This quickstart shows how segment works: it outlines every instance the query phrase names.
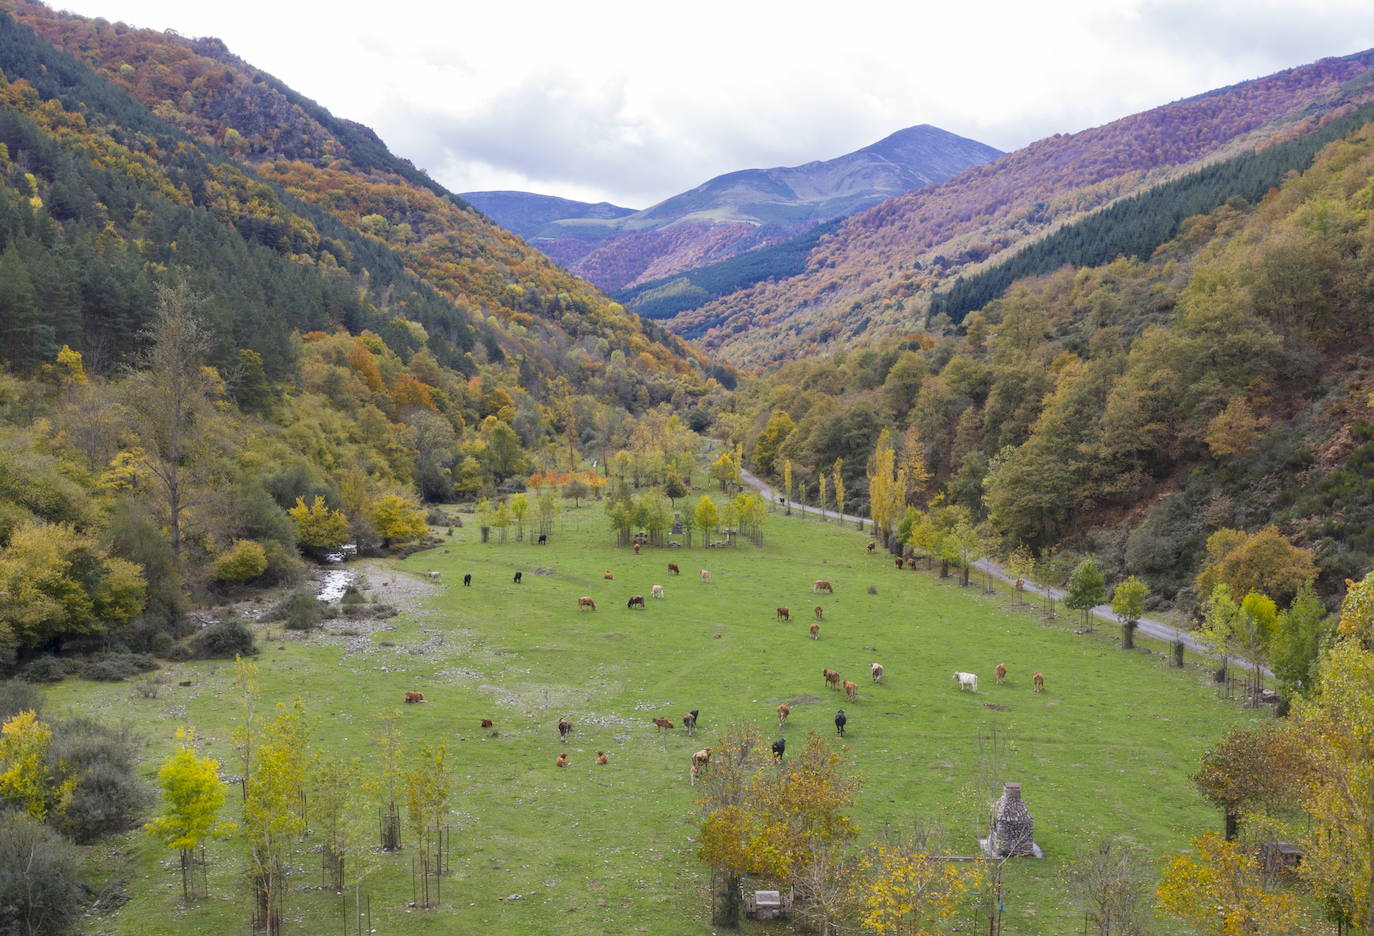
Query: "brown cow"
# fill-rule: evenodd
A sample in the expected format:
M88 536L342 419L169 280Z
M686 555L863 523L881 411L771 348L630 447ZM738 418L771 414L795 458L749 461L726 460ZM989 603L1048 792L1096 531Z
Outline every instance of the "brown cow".
M639 555L641 550L641 545L637 542L633 544L633 550L636 555Z
M903 561L901 557L895 557L895 568L900 571L903 567Z
M784 726L790 714L791 708L788 703L784 702L778 705L776 711L777 711L778 721L780 727Z
M915 570L917 567L917 565L915 557L907 557L906 562L908 570Z
M404 703L422 703L426 701L422 692L414 691L405 691L404 696Z
M857 698L857 691L858 687L856 683L852 681L846 680L843 684L844 691L849 701L854 702Z
M1041 672L1036 672L1033 677L1034 691L1039 692L1043 691L1044 683L1044 678Z
M667 565L667 571L672 574L677 575L681 574L679 567L676 563L670 562Z
M824 680L830 688L838 689L840 684L840 676L838 672L831 669L824 669L823 674Z
M607 765L608 761L607 755L602 751L598 751L595 763L598 765Z
M995 668L996 680L998 684L1003 684L1005 680L1007 669L1003 663L998 663Z
M833 588L830 582L826 580L817 580L813 582L813 592L817 592L824 591L833 595Z
M572 723L565 717L560 719L557 725L558 731L560 735L560 740L564 743L566 743L568 735L572 729Z
M817 621L823 620L823 609L821 605L817 605L813 607L813 612L815 617Z
M494 723L492 719L488 718L482 718L480 721L481 728L486 729L491 729L494 727Z
M776 609L776 619L780 621L790 621L790 609L786 606L778 606Z
M875 552L876 546L876 542L870 541L867 545L867 551L871 553Z
M565 768L569 765L566 753L560 753L555 761L555 765L561 768Z
M614 576L610 570L605 570L603 573L603 580L613 580Z
M706 766L709 762L710 756L710 748L704 748L692 754L691 759L693 766L702 767Z
M663 717L654 717L652 720L656 727L656 733L660 730L672 730L676 727L673 722Z
M579 612L584 609L597 610L595 600L591 597L587 596L583 596L578 599Z
M814 640L818 640L820 625L816 622L812 622L809 628L810 637Z

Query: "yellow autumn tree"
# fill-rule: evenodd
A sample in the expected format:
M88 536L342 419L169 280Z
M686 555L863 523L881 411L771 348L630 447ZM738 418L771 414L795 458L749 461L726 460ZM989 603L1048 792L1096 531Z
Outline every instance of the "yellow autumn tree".
M866 853L860 861L854 897L859 927L865 932L883 936L942 936L950 931L951 924L970 899L980 893L985 877L981 864L944 861L917 848L881 843Z
M157 774L168 811L156 817L144 827L149 834L169 848L179 851L184 900L188 902L195 897L193 865L195 851L206 839L220 837L234 830L233 823L218 823L217 818L225 798L225 785L219 778L217 760L199 755L195 746L194 735L189 729L179 728L177 732L177 748L163 763Z
M53 776L47 758L52 739L52 729L30 709L14 715L0 727L0 799L20 808L40 822L50 814L62 814L70 803L78 779L74 774L59 782Z
M1192 843L1196 854L1176 856L1167 866L1156 894L1159 909L1186 920L1199 932L1224 936L1286 936L1299 932L1300 908L1296 896L1271 890L1264 886L1258 861L1248 850L1209 832Z

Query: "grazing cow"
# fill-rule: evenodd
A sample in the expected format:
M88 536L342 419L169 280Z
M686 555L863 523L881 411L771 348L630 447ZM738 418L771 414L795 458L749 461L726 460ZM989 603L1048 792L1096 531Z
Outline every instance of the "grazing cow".
M440 572L431 570L426 572L425 574L428 579L432 581L439 581L441 576Z
M557 726L561 742L566 743L568 735L572 729L572 723L565 717L559 719Z
M907 557L906 562L908 570L915 570L917 566L916 562L915 557Z
M677 575L681 574L679 567L676 563L670 562L667 565L667 571L672 574Z
M656 732L663 730L672 730L676 727L673 722L663 717L654 717L652 720L656 727Z
M516 571L514 574L514 578L513 580L515 584L521 584L522 582L523 573L520 571Z
M874 662L870 664L870 670L873 682L876 683L881 683L884 673L884 669L881 663Z
M698 710L691 710L683 715L682 720L684 728L689 736L694 736L698 714Z
M610 570L605 570L603 573L603 580L613 580L614 576Z
M632 595L628 600L626 607L632 609L636 607L643 609L645 608L645 598L641 595Z
M494 727L494 723L492 719L488 718L482 718L480 721L481 728L486 729L491 729Z
M699 575L700 579L704 582L709 582L711 579L711 572L706 569L699 569Z
M836 714L834 720L839 737L845 737L845 726L847 722L847 717L843 709L839 709Z
M776 609L776 619L780 621L790 621L790 609L786 606L778 606Z
M830 582L826 580L817 580L813 582L813 592L825 591L827 593L833 594L833 588Z
M895 568L900 571L903 567L903 561L901 557L896 557L894 561L895 563Z
M1004 683L1007 671L1005 665L1002 663L998 663L995 668L996 682L1000 685Z
M823 676L828 687L838 689L840 684L840 676L837 671L830 669L823 669Z
M602 766L607 765L608 761L607 755L602 751L598 751L595 763Z
M776 760L781 760L783 757L785 752L786 742L785 738L780 738L772 743L772 750Z
M814 640L818 640L820 628L819 622L811 622L809 629L810 637Z
M597 610L595 602L593 598L589 596L583 596L578 599L579 612L584 609L589 609L593 611Z
M633 545L633 550L636 555L639 555L641 550L641 545L636 541Z
M876 546L876 542L870 541L867 545L867 551L871 553L875 552Z
M470 586L472 581L472 576L470 573L464 575L463 581L463 585L466 587Z
M851 702L855 702L857 698L857 691L858 687L856 683L852 681L846 680L843 684L843 688L847 698Z
M542 533L538 535L537 542L538 545L543 545L547 544L547 534Z
M664 598L664 588L660 585L653 585L651 589L651 596L656 599L660 599Z
M978 678L975 674L963 672L957 672L953 675L954 680L958 682L960 691L967 688L976 694L978 683Z
M823 609L821 605L817 605L813 607L813 612L815 617L817 621L821 621L823 618Z
M422 703L426 701L422 692L414 691L405 691L404 696L404 703Z
M1044 683L1044 677L1040 672L1036 672L1033 677L1033 681L1034 691L1039 692L1043 691Z
M784 726L790 714L791 708L788 703L784 702L777 706L777 710L778 721L780 728Z
M566 753L560 753L556 759L555 764L557 767L564 768L568 767L569 765Z
M714 634L713 635L713 639L719 639L723 638L721 633L716 633Z
M694 767L704 767L709 763L710 755L710 748L705 748L696 752L691 755L691 762Z

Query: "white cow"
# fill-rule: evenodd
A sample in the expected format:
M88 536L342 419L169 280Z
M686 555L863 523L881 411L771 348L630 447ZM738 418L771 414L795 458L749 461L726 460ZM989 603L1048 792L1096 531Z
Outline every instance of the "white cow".
M881 682L884 674L884 669L881 663L873 662L870 666L871 675L874 682L876 683Z
M976 674L964 672L956 672L953 677L959 684L960 691L967 688L976 694L978 685L978 678Z
M431 570L426 572L425 574L428 579L432 581L439 581L441 576L440 572Z
M664 597L664 590L662 585L653 585L651 591L652 598L661 599Z

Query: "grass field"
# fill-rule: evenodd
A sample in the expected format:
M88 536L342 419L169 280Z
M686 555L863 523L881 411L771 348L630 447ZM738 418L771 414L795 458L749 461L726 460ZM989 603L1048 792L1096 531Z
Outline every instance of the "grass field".
M361 636L274 634L260 655L263 697L271 701L303 700L316 742L333 756L372 758L378 715L401 707L402 690L421 689L429 701L400 711L405 736L447 740L457 771L452 866L439 910L411 911L410 855L387 856L368 884L374 930L384 934L708 933L707 871L694 859L695 810L688 781L689 756L732 720L754 722L776 737L775 705L794 704L784 735L798 744L809 730L832 735L835 708L848 711L847 760L865 784L853 813L866 838L919 825L944 827L949 853L974 854L980 809L966 793L980 772L978 736L998 730L1013 742L1004 779L1020 781L1047 859L1012 861L1006 874L1005 934L1073 934L1083 927L1058 878L1064 859L1102 833L1126 835L1157 855L1186 848L1188 838L1220 822L1187 780L1201 750L1229 726L1263 716L1220 701L1199 670L1172 670L1156 653L1120 651L1110 632L1076 636L1066 620L1050 626L1004 591L989 596L922 572L898 572L852 528L773 515L764 548L646 550L639 556L614 547L599 504L567 511L549 545L479 543L474 524L457 530L446 547L367 570L367 586L384 596L403 579L422 606L389 622L393 629ZM238 842L211 845L210 900L183 910L172 853L134 833L90 854L102 881L129 891L123 909L90 920L89 931L133 934L246 933L249 910ZM234 773L232 664L211 662L168 666L173 682L156 700L136 699L127 684L62 683L49 690L49 711L129 719L148 739L148 776L169 749L175 726L190 723L227 773ZM342 933L339 897L319 889L319 857L306 844L295 861L287 933ZM658 733L649 719L700 709L698 737ZM858 702L848 705L822 684L826 666L860 683ZM626 599L663 584L667 598L630 611ZM951 674L960 669L981 675L978 695L958 691ZM826 608L820 641L806 638L816 603ZM555 725L561 715L576 725L567 746L560 745ZM875 687L867 674L872 660L884 663L887 681ZM418 581L427 568L441 571L443 584L431 589ZM816 577L834 582L834 596L811 594ZM996 686L992 668L1002 661L1010 671L1006 686ZM578 612L579 595L594 596L600 610ZM1031 674L1045 673L1046 692L1032 693ZM775 621L778 604L792 608L792 624ZM496 719L494 738L477 726L481 716ZM609 766L592 765L598 749L609 753ZM665 573L668 560L683 566L680 578ZM553 766L564 749L572 766Z

